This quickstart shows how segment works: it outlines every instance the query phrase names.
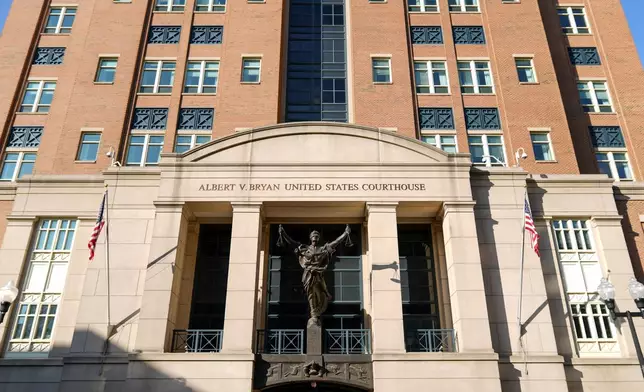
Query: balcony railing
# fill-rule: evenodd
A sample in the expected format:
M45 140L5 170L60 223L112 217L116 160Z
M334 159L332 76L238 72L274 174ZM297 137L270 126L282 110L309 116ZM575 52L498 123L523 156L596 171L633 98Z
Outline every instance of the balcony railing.
M191 329L187 330L173 330L172 347L172 352L217 352L221 351L223 332L222 330L202 330Z
M456 350L455 330L451 329L417 329L412 331L407 331L406 336L406 344L408 352L455 352Z
M257 349L257 353L276 354L300 354L304 353L304 330L294 329L281 329L279 330L258 330Z
M325 349L327 354L371 354L371 335L369 329L327 329L325 332Z

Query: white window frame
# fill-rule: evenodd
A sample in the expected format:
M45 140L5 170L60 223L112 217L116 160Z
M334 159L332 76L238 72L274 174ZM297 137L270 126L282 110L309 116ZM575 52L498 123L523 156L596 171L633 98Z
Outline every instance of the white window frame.
M76 156L76 162L96 162L98 155L100 151L100 146L102 138L102 132L98 131L82 131L79 141L78 150ZM96 157L92 160L81 160L80 155L84 144L85 145L90 145L95 143L97 146L97 150ZM90 134L100 135L97 141L83 141L83 137Z
M188 151L200 145L207 143L208 142L201 143L197 143L197 137L204 136L208 136L212 141L212 131L188 130L178 130L175 139L174 152L177 152L177 147L179 144L177 139L181 136L191 136L190 146Z
M262 57L258 56L242 56L241 83L244 84L260 84L261 82ZM258 69L258 81L244 81L244 69ZM260 64L257 66L251 66L247 67L245 64L246 61L256 61Z
M186 65L186 72L184 80L183 94L216 94L217 92L219 80L220 62L218 59L206 60L208 59L202 60L189 59ZM194 85L188 85L187 80L188 72L190 71L188 65L191 63L200 63L200 68L199 81L197 86L197 92L186 92L186 87L194 87ZM203 93L204 86L205 76L206 71L210 71L215 70L215 67L211 68L207 68L205 65L209 63L216 64L217 76L217 82L214 86L206 85L206 87L214 88L214 93Z
M417 94L450 94L451 92L449 82L449 75L446 60L414 60L414 70L415 88ZM415 75L417 70L416 69L416 64L424 64L426 69L424 70L427 74L429 85L419 85ZM447 85L439 85L437 86L434 82L434 72L444 71L447 82ZM436 87L446 87L448 91L436 93ZM429 88L430 92L429 93L423 92L418 91L419 88ZM434 65L442 62L443 68L435 68ZM423 72L422 68L420 71Z
M27 162L35 164L36 157L33 162L29 160L30 161L25 161L25 154L37 154L37 149L31 148L16 148L8 147L2 157L2 161L0 163L0 174L4 166L7 158L7 154L18 154L17 160L15 161L16 165L14 169L12 177L9 179L0 179L0 182L15 182L22 167L23 163ZM33 169L32 172L33 175Z
M439 13L440 11L439 0L418 0L419 4L417 5L412 5L408 3L408 11L411 13ZM425 4L430 1L434 1L435 4L431 5L432 4ZM414 10L411 10L413 6Z
M592 32L588 18L583 5L577 6L565 6L557 7L557 11L562 10L566 10L566 14L569 20L570 24L570 29L572 29L572 32L567 32L565 27L561 26L562 31L568 35L581 35L592 34ZM584 19L587 27L581 27L588 29L588 33L580 33L576 22L574 16L573 9L581 9L583 14ZM563 16L558 13L558 16Z
M52 95L55 94L55 90L57 86L57 80L27 80L23 93L22 98L18 112L21 113L49 113L51 108L51 104L41 104L42 95L45 90L44 86L48 83L52 83L54 84L53 88L47 88L46 91L52 91ZM22 110L22 106L28 106L24 101L28 90L34 90L29 88L29 83L39 83L36 92L36 96L33 104L31 104L31 110ZM42 107L46 107L48 108L46 112L41 111L37 110ZM53 96L52 98L52 104L53 102Z
M455 153L458 153L458 144L457 135L454 133L438 133L422 132L421 137L422 141L426 143L436 147L444 151L443 145L453 146L455 150ZM443 137L454 137L454 143L443 143ZM435 144L428 142L423 139L427 137L434 137L436 142ZM452 152L447 152L450 153Z
M494 80L491 68L491 64L489 60L483 59L478 60L457 60L457 70L459 78L459 83L461 90L461 94L495 94ZM464 86L461 81L460 74L461 71L466 71L466 69L461 69L459 65L464 63L468 63L468 68L473 84ZM480 85L478 81L477 75L477 71L485 71L486 69L488 73L490 80L491 85ZM483 63L483 62L487 63L487 68L481 69L476 69L476 63ZM481 87L491 87L491 92L480 92ZM473 88L475 92L463 92L463 87Z
M579 87L580 84L586 84L584 91L589 91L592 104L590 105L584 105L581 101L581 94L579 95L580 99L580 103L584 112L589 113L614 113L614 109L610 92L608 86L607 80L578 80L577 85L578 93L580 92ZM605 88L606 93L608 100L608 105L600 105L598 101L597 95L597 91L601 91L603 90L595 88L595 84L603 84ZM601 111L601 107L610 107L610 112ZM587 111L583 108L588 108L586 107L594 109L591 111Z
M532 73L533 80L522 82L519 78L519 83L526 84L531 84L538 83L537 75L533 57L523 56L514 56L515 63L515 67L517 72L517 77L519 77L519 69L531 69ZM529 61L530 65L529 66L519 65L517 61Z
M155 163L147 163L146 160L148 150L150 146L150 138L154 136L159 136L163 138L161 146L160 154L163 153L163 147L165 143L165 131L136 130L131 130L127 140L127 149L125 157L125 165L135 167L158 166L160 159ZM131 136L144 136L144 141L140 161L137 163L132 164L127 161L131 146ZM156 142L154 145L158 145Z
M503 134L499 132L489 131L483 132L469 131L467 135L468 137L468 148L471 152L471 145L469 139L471 137L481 137L483 149L484 151L483 158L487 156L491 157L487 161L481 162L476 162L472 161L473 165L479 166L492 167L494 166L499 167L504 167L508 164L505 148L505 143L504 139ZM503 156L501 157L491 155L489 146L488 137L500 137ZM502 162L497 161L493 158L497 158L500 161L502 157Z
M141 80L139 84L138 94L171 94L173 88L174 80L176 76L176 60L157 60L153 59L147 60L147 58L144 62L141 72ZM143 85L143 75L146 70L144 65L147 63L156 63L155 78L154 85ZM172 80L172 85L160 85L161 76L163 71L171 71L168 69L163 69L163 64L170 63L174 64L174 69L171 70L173 75ZM141 92L142 87L152 87L153 91L151 92ZM169 87L170 91L159 93L160 87Z
M19 298L14 305L14 314L9 333L7 335L8 343L6 349L5 357L35 358L47 357L52 344L52 339L55 334L56 322L58 317L69 265L79 223L75 218L46 218L39 221L31 246L28 267ZM52 306L56 306L56 311L52 314L48 312L45 316L45 329L49 320L54 319L51 323L51 333L49 338L36 338L41 309L45 306ZM23 306L35 306L34 317L22 324L21 333L25 332L24 326L31 323L30 333L25 338L14 338L19 326L20 311ZM45 272L40 281L31 279L37 276L33 273L39 270ZM48 239L52 237L51 246L39 246L41 237L45 240L43 245L47 245ZM63 281L55 282L56 286L52 287L52 278L56 276ZM58 243L62 237L62 247L58 249ZM53 275L55 269L63 274ZM32 284L41 286L39 288L33 287ZM62 226L66 221L66 229ZM73 236L70 241L69 235Z
M197 7L198 7L197 0L195 0L195 12L198 13L222 13L226 12L227 6L227 1L225 0L223 5L219 4L215 4L215 0L208 0L207 9L208 10L198 10Z
M112 56L103 56L99 57L97 69L94 80L94 83L103 84L112 84L115 82L116 74L116 70L118 66L118 62L119 58ZM108 82L99 81L98 79L101 72L101 70L106 70L108 69L114 69L114 78L112 81ZM111 60L115 61L115 66L102 66L103 61L109 61Z
M391 58L382 56L371 56L372 68L372 84L393 84L392 71ZM380 81L376 81L376 76L375 69L383 69L387 70L389 80L384 82ZM384 66L374 64L378 61L386 61L388 65Z
M608 158L607 162L609 166L611 174L606 173L612 179L616 182L625 181L634 181L633 172L628 153L626 148L596 148L594 152L595 152L595 158L599 165L599 161L597 158L597 154L606 154ZM614 154L624 154L626 158L626 163L630 174L631 174L630 178L620 178L616 163L617 161L614 156ZM619 160L620 163L625 161Z
M185 11L185 7L188 0L184 0L182 5L178 5L174 3L178 0L167 0L168 4L166 6L160 5L158 5L159 0L155 0L154 12L164 13L166 12L168 13L173 12L180 13ZM157 9L163 7L167 9ZM173 8L178 8L176 9Z
M450 12L474 13L480 13L480 7L479 0L472 1L476 4L469 5L465 5L465 0L449 0L449 4L448 4ZM468 8L476 7L476 9L468 9Z
M77 6L60 6L52 5L49 9L43 30L43 34L71 34L72 27L70 25L69 30L71 31L67 32L61 33L62 26L65 16L68 16L67 13L68 10L74 10L74 22L77 15ZM50 18L52 10L61 8L61 12L59 16L57 24L55 28L54 32L50 32L46 31L48 27L47 26L47 20Z
M551 159L542 160L538 160L535 153L534 157L536 162L551 162L556 160L553 147L552 145L551 136L549 131L544 131L537 130L533 131L530 131L530 138L533 149L535 144L547 144L548 146L549 152L551 156ZM536 141L531 137L534 135L546 135L547 141ZM534 154L534 149L532 153Z
M603 274L596 248L592 229L588 220L581 218L562 218L551 220L551 230L560 268L560 275L566 295L566 300L570 310L570 320L573 338L579 354L614 353L619 351L616 329L604 303L599 298L596 289ZM600 338L593 317L600 316L600 332L605 336L609 332L612 338ZM582 336L578 336L575 320L578 321L579 329ZM584 324L588 326L591 335L587 337ZM606 322L610 331L606 330ZM593 309L599 311L593 314Z

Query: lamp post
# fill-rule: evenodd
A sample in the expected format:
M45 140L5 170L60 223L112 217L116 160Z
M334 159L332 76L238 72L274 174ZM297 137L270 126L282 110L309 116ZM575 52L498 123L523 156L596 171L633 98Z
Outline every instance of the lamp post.
M5 315L8 311L11 304L16 298L18 294L18 288L14 285L13 281L9 281L6 285L0 288L0 324L3 322Z
M633 321L633 314L631 311L621 312L615 312L615 288L606 278L602 278L597 290L600 297L603 300L607 307L613 320L617 318L626 318L633 338L639 363L643 375L644 377L644 358L637 333ZM638 282L635 278L631 278L628 287L629 292L635 303L638 308L638 312L635 312L635 315L644 318L644 284Z

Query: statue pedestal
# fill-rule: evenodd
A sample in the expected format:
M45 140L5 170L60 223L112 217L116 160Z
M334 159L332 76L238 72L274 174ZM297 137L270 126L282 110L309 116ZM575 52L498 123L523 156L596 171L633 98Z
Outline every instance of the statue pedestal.
M317 356L322 355L322 329L320 325L307 325L307 334L306 351L307 355L315 355Z

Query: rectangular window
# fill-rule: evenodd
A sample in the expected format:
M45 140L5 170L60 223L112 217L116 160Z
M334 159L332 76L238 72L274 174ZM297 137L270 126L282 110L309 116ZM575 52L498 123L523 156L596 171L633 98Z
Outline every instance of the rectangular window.
M444 61L414 61L416 92L420 94L445 94L449 93L449 85L447 73L446 62Z
M422 141L432 145L443 150L448 153L457 153L456 135L445 135L437 134L435 135L422 135Z
M134 133L130 135L128 143L128 150L126 158L126 165L131 166L146 166L158 164L163 146L164 138L164 134Z
M65 284L68 265L71 255L77 223L76 219L45 219L40 221L35 234L25 279L21 288L19 300L14 306L16 315L11 329L9 343L7 347L7 356L29 354L46 356L51 347L51 341L58 309Z
M537 83L536 74L534 68L533 59L531 58L515 58L515 62L518 75L519 82L524 83Z
M179 131L176 139L175 150L176 153L183 153L193 148L202 144L207 143L211 140L211 135L208 133L201 134L191 133L184 133Z
M189 61L186 68L186 76L184 86L184 93L209 94L214 94L217 90L219 67L219 61L203 61Z
M391 58L372 58L372 73L373 83L392 83L391 72Z
M458 61L457 63L461 88L461 92L467 94L490 94L494 93L492 76L489 61L471 60L473 61Z
M477 134L477 135L468 135L468 141L472 162L476 165L484 165L488 167L493 166L505 166L505 155L502 135Z
M478 0L449 0L449 8L450 12L479 12L479 4Z
M260 83L261 62L261 58L242 58L242 83Z
M613 110L608 91L606 81L578 81L577 84L581 104L585 112L592 113L596 113L600 112L609 113L613 112Z
M225 12L226 8L226 0L196 0L195 11L198 12Z
M554 161L554 156L549 133L545 132L535 132L530 134L532 143L534 156L536 161Z
M176 65L175 61L145 61L143 67L143 71L139 93L171 93L173 84Z
M30 175L32 173L36 158L36 151L13 151L9 150L5 154L2 164L2 167L0 173L0 181L13 181L26 175Z
M92 162L96 161L98 155L98 151L100 142L101 134L96 132L85 132L87 133L82 133L79 148L76 159L78 161L88 162Z
M19 111L22 112L29 112L48 113L52 102L56 85L56 81L46 81L43 80L39 81L28 81Z
M99 58L97 73L96 72L95 81L97 83L113 83L115 78L115 74L118 60L117 58Z
M50 7L49 13L44 30L44 33L51 34L67 34L71 33L72 26L76 15L76 7Z
M558 7L557 9L562 30L566 34L590 34L590 29L586 16L584 7Z
M600 150L595 153L600 172L607 175L611 178L617 181L622 180L633 180L632 172L630 169L627 153L624 151L608 151Z
M596 291L603 274L596 251L593 237L587 221L579 219L552 220L552 225L563 282L571 312L571 319L578 349L581 352L613 352L619 350L613 324L605 305L600 301Z
M158 12L183 12L185 8L186 0L156 0L155 8L154 10Z
M409 12L439 12L438 0L408 0L408 8Z

